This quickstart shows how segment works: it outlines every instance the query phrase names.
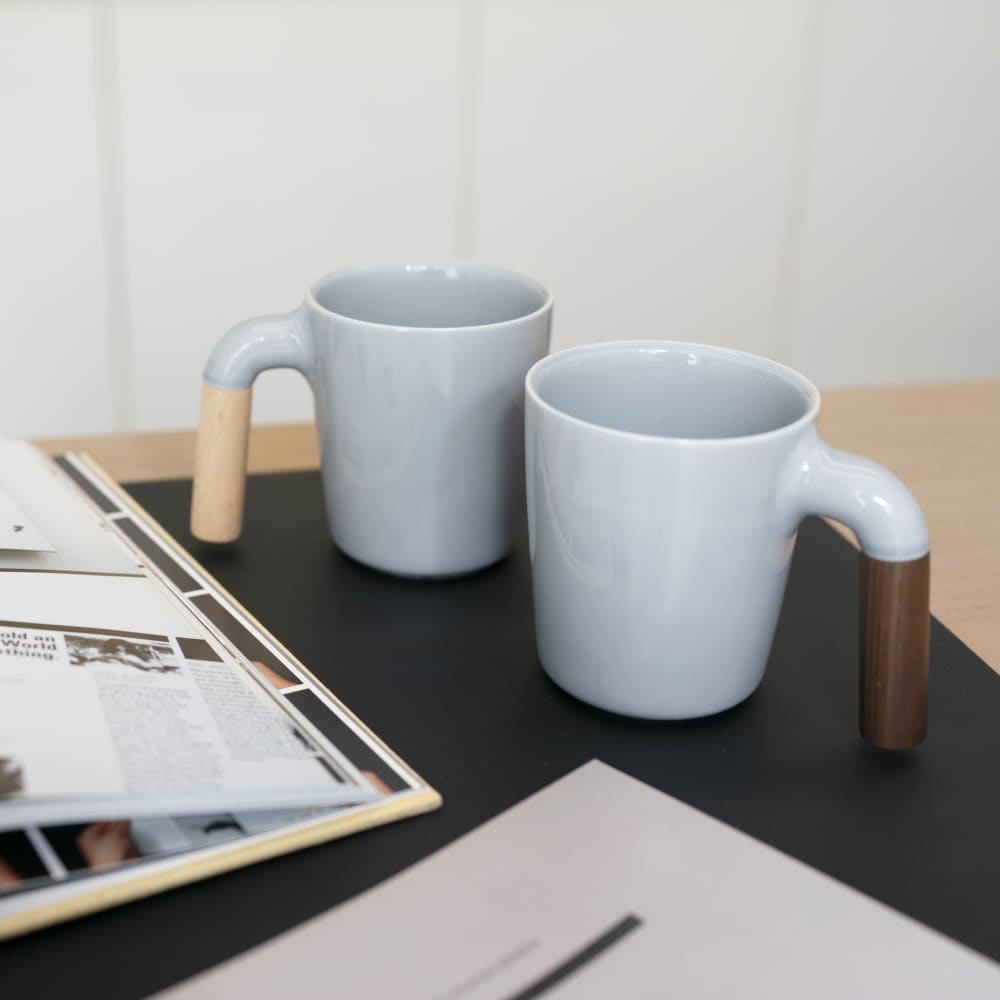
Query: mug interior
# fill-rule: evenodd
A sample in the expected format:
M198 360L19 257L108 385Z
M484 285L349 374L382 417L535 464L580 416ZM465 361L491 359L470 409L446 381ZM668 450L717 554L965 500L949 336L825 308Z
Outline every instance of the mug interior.
M518 319L538 311L548 302L548 294L540 285L518 274L497 268L452 264L409 264L400 266L347 271L332 275L320 283L312 292L317 304L330 312L356 320L382 325L433 328L448 328L490 325Z
M682 344L648 344L612 345L572 349L542 360L528 376L529 386L543 403L576 419L616 431L660 437L691 439L730 438L761 434L780 429L806 416L817 403L817 391L806 379L776 363L749 354Z

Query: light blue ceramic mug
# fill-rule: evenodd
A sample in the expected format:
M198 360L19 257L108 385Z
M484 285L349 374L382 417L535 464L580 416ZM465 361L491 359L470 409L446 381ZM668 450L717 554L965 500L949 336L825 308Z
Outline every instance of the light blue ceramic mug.
M828 448L815 430L820 394L804 376L763 357L697 344L639 341L591 345L559 352L534 364L526 379L526 449L529 531L538 654L553 681L586 702L620 713L655 719L681 719L719 712L747 698L762 680L780 610L798 525L806 514L828 515L855 530L862 548L861 730L869 742L888 747L913 746L925 733L928 649L928 536L921 510L902 482L874 462Z
M431 262L340 270L314 283L301 306L289 314L247 320L229 331L212 351L205 369L192 510L192 532L199 538L215 542L233 541L241 532L252 380L263 370L280 367L295 368L306 376L314 393L326 511L331 535L340 549L362 563L393 574L436 578L473 571L500 559L512 549L517 512L524 500L519 471L523 466L522 410L524 373L548 351L552 301L545 289L531 278L485 265Z

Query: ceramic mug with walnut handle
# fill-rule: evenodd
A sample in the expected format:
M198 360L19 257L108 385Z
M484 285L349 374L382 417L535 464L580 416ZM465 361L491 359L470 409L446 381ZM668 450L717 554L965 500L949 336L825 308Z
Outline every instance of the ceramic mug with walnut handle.
M929 544L925 521L915 499L896 477L872 461L829 448L816 433L820 394L803 375L765 358L721 348L663 341L636 341L591 345L555 353L534 365L526 379L526 449L529 533L538 653L553 681L587 702L615 712L655 719L689 718L719 712L750 696L762 679L779 614L799 522L809 513L830 517L854 529L862 549L861 731L877 746L898 748L916 745L925 736L927 709Z
M525 372L548 351L552 300L542 285L517 273L485 265L431 262L338 270L312 285L300 308L283 315L248 320L231 329L214 348L205 367L192 511L192 533L204 540L223 543L238 538L242 524L251 385L260 371L281 367L297 369L307 377L314 394L326 512L333 541L349 556L376 569L405 576L438 577L467 573L498 561L512 549L517 513L523 503L523 397Z

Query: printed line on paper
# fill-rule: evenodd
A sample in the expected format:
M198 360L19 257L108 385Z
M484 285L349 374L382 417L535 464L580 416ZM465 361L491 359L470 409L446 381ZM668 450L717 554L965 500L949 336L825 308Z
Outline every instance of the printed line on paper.
M628 915L551 971L524 989L510 996L507 1000L533 1000L557 985L618 942L627 935L642 925L642 921L634 915Z

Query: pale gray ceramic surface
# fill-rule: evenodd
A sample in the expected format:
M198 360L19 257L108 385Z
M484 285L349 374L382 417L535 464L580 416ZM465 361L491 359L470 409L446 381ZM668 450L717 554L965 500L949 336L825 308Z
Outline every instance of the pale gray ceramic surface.
M809 512L831 516L854 528L867 554L880 559L909 561L928 551L926 525L916 502L898 479L875 463L828 448L815 431L819 394L805 378L774 362L743 353L698 345L640 341L587 346L560 352L536 363L526 379L526 460L529 532L538 652L546 671L563 689L601 708L647 718L687 718L718 712L745 699L761 681L776 626L798 525Z
M538 283L512 272L476 265L434 263L339 271L318 282L295 313L247 321L231 330L210 355L204 380L227 389L249 386L258 373L273 366L297 368L309 379L315 396L326 507L332 538L343 551L369 566L405 576L447 576L471 571L501 559L512 547L516 508L523 500L520 473L523 463L522 404L525 373L548 349L552 299Z

